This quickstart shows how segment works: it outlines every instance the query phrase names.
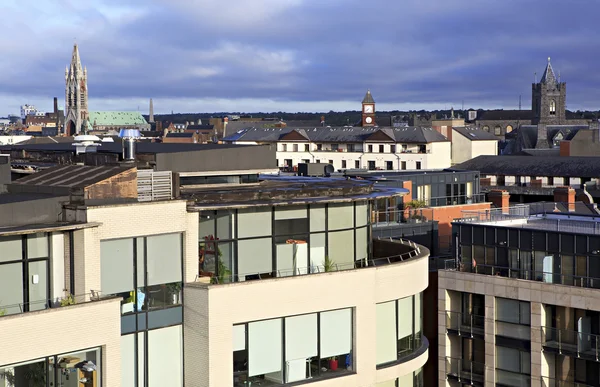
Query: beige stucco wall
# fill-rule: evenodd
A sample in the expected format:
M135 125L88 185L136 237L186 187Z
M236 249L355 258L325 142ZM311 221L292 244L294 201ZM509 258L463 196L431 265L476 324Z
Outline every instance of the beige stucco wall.
M472 153L472 142L461 134L455 131L452 136L452 151L451 149L452 157L452 165L457 164L469 160L473 158Z
M485 295L485 340L486 386L493 386L495 382L494 368L495 362L495 297L507 298L530 302L531 310L531 386L541 386L541 376L554 377L554 364L543 357L541 340L542 336L541 327L545 325L544 304L591 310L600 310L600 302L599 291L595 289L558 285L540 282L454 271L439 271L438 305L439 351L439 376L440 386L446 385L446 376L443 365L445 360L445 356L456 356L456 352L451 346L451 340L446 333L446 310L460 311L460 302L455 299L456 292L465 292Z
M121 385L120 318L120 299L110 299L100 301L78 304L72 306L7 316L0 318L0 367L7 365L33 360L40 358L72 352L95 347L102 347L102 387L117 387Z
M355 270L219 285L191 284L185 287L184 333L186 386L193 387L222 387L231 385L233 373L232 325L259 320L350 307L354 307L354 349L356 374L334 379L311 382L311 385L322 387L373 386L378 382L389 380L414 371L423 365L427 358L427 352L413 360L381 370L376 371L376 304L409 296L423 291L428 286L428 255L397 264Z
M75 282L76 294L86 294L93 290L100 290L100 241L107 239L135 237L169 233L184 232L184 282L190 282L194 281L198 271L198 213L186 211L186 201L175 200L92 207L88 207L83 215L78 215L80 220L101 223L98 227L81 230L74 233L75 262L75 272L77 280Z
M451 165L451 152L452 146L450 141L445 141L443 142L435 142L427 145L431 148L431 152L425 156L427 156L427 161L423 167L423 169L438 169L449 168Z

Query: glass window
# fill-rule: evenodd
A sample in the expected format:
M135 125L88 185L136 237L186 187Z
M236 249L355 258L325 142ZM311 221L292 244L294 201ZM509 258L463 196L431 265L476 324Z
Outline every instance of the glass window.
M181 325L148 331L148 384L151 386L183 386L183 356L182 333L182 327Z
M101 288L102 294L106 295L122 293L128 293L134 289L133 278L133 256L134 252L133 247L133 238L115 240L101 241L100 245L101 259Z
M215 233L215 222L216 218L213 211L208 211L200 213L199 233L201 239L205 236L214 235Z
M272 233L272 212L270 208L258 208L254 208L242 209L238 210L238 232L239 238L243 238L263 236L270 236Z
M233 239L235 237L234 230L234 211L217 211L216 223L217 229L216 237L221 240ZM202 233L201 236L205 236Z
M0 266L0 310L4 311L6 315L19 313L23 312L22 308L23 298L23 275L22 270L24 266L20 263L14 263L10 264L5 264Z
M48 260L44 260L40 261L28 262L29 278L29 311L40 310L46 309L48 297L47 293L48 291ZM3 269L0 266L0 271Z
M515 300L513 299L500 298L496 297L496 320L510 323L526 325L530 325L530 306L529 302Z
M286 383L308 379L309 377L307 366L318 354L317 347L318 338L317 337L317 313L285 318L285 355Z
M354 230L346 230L348 231L328 232L328 255L330 260L336 264L338 270L354 269L355 254L354 253L354 243L352 243L354 236Z
M313 232L325 231L325 207L322 205L310 205L310 231Z
M398 353L401 357L414 352L414 324L416 319L414 314L415 310L413 304L413 296L409 296L398 300L398 325L397 329L398 333L398 342L397 340Z
M360 260L368 258L368 238L367 227L356 228L356 260Z
M324 312L320 313L320 354L321 358L326 358L350 354L352 350L352 308Z
M146 246L147 244L147 271L148 285L154 285L165 284L182 281L182 236L179 232L175 234L168 234L152 236L147 237Z
M8 261L19 260L23 259L22 250L22 236L17 236L0 237L0 262L4 261Z
M282 371L282 319L272 319L248 324L248 375L251 376L263 375ZM280 377L278 382L282 382Z
M285 220L302 219L307 218L308 213L307 212L307 206L280 206L275 208L275 215L274 213L275 220Z
M376 364L378 365L392 362L397 360L397 348L396 344L397 340L396 321L396 301L389 301L391 302L381 303L376 305Z
M100 349L97 348L78 352L63 354L57 356L57 368L61 371L57 373L57 386L70 386L73 379L80 380L84 378L88 381L89 385L99 385L100 379L101 362Z
M369 217L368 210L368 206L367 202L356 202L355 207L356 205L356 227L364 226L368 224Z
M269 274L273 271L272 256L272 238L261 238L263 239L239 240L238 243L238 268L240 280L244 280L244 276L248 276L260 274Z
M48 245L48 235L45 233L27 234L27 255L29 259L36 258L44 258L49 256Z
M353 228L354 226L354 206L351 202L349 203L329 204L328 209L328 230L335 230Z
M324 268L325 258L325 240L326 235L323 233L319 234L310 234L310 261L311 273L316 273L323 272Z

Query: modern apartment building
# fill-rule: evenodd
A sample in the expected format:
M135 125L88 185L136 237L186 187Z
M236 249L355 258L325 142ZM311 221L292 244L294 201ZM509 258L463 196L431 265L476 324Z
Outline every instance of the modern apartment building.
M244 150L238 147L222 147L220 157L227 159L226 169L208 171L191 151L175 152L176 144L169 144L169 158L160 153L137 155L137 161L110 163L101 166L59 165L12 182L0 197L0 387L34 386L272 386L308 383L318 386L422 386L422 367L428 358L428 341L423 334L422 293L427 286L429 250L410 241L372 239L372 228L379 201L404 196L406 189L377 187L370 181L259 176L267 171L259 154L249 159L227 157ZM270 151L268 147L247 147L249 152ZM152 164L156 169L138 170L137 166ZM196 153L211 152L216 148L207 146ZM95 163L103 155L95 152ZM107 145L105 159L111 159Z
M439 273L439 384L447 386L479 385L484 386L596 386L600 384L599 348L600 318L600 268L599 263L600 246L599 217L583 203L566 202L498 208L492 211L464 213L462 218L453 224L455 255Z

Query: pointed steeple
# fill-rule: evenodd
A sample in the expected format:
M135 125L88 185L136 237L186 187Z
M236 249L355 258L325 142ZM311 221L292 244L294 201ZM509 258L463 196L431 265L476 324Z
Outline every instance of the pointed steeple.
M72 55L72 59L70 65L70 72L73 73L79 73L83 72L78 47L78 46L75 42L73 49Z
M374 104L375 102L371 94L370 89L368 89L362 102L364 104Z
M548 62L546 68L540 81L540 83L547 84L555 84L557 83L557 79L554 73L551 63L551 59L552 58L548 57Z

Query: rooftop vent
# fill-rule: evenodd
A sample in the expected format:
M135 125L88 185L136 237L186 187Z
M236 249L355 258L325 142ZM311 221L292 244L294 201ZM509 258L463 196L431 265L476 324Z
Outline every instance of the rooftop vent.
M73 137L75 142L72 145L76 147L76 154L85 153L95 153L98 146L101 146L99 137L92 135L81 135Z
M127 161L135 161L135 141L141 137L140 131L137 129L121 129L118 136L122 139L123 143L123 159Z

